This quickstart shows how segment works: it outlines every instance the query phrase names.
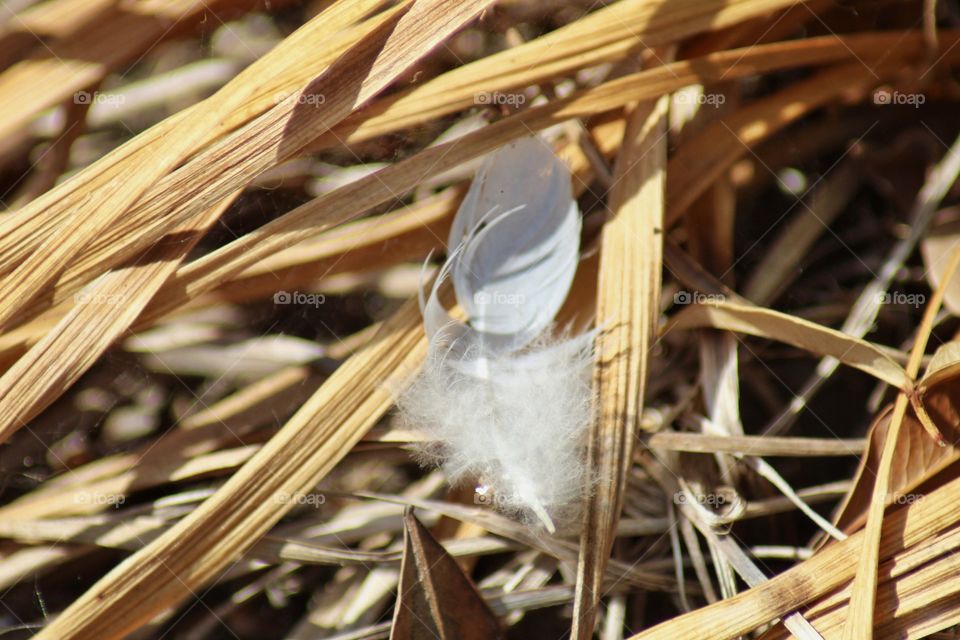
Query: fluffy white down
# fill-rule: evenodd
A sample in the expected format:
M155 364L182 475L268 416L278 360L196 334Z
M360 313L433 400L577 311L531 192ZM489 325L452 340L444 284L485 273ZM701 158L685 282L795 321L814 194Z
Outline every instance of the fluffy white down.
M582 492L589 483L585 476L584 439L591 417L591 391L590 382L592 333L552 344L536 344L519 354L486 358L489 374L486 378L463 373L446 358L446 349L433 349L419 376L399 399L401 420L410 428L421 430L432 443L421 450L423 461L439 462L452 483L475 480L491 486L495 491L488 501L503 511L521 516L529 524L544 520L543 513L548 514L547 528L573 526Z

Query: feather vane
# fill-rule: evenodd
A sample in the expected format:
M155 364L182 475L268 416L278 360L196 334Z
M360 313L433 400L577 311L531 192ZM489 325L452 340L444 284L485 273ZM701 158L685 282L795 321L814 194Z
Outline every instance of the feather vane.
M512 143L486 157L453 221L449 241L450 252L428 295L420 292L425 328L430 345L428 358L416 379L398 400L404 423L425 432L430 443L422 457L439 462L452 482L479 477L478 502L492 502L503 510L543 524L552 533L557 518L569 519L587 483L581 443L592 416L590 381L593 333L559 339L551 337L555 318L570 289L579 258L580 212L572 194L569 171L541 139L532 137ZM457 301L467 316L467 323L454 319L439 300L439 287L448 278L452 281Z

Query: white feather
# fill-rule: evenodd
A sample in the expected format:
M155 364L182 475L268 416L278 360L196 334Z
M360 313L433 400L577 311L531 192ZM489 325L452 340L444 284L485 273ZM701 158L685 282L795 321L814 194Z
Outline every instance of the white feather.
M508 145L487 157L477 174L451 227L449 255L428 297L420 296L426 333L430 343L428 359L418 377L398 401L405 424L423 431L434 445L423 454L440 462L452 482L475 477L495 489L496 504L504 510L538 518L552 532L555 519L571 517L586 484L582 444L591 416L590 373L592 333L558 341L549 338L555 316L568 293L579 259L580 213L572 195L569 171L540 139L528 138ZM455 321L439 301L438 288L448 276L453 282L457 300L468 316L468 324Z

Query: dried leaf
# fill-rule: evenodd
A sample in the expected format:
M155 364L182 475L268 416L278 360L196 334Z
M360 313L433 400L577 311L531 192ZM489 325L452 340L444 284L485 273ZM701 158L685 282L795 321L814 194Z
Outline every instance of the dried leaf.
M960 395L960 377L958 367L960 360L960 341L943 344L936 352L918 386L918 392L912 395L912 406L906 413L894 447L896 454L891 466L887 501L896 504L917 498L911 494L928 480L946 469L960 458L960 406L956 403ZM880 454L888 437L892 409L888 407L878 415L870 429L867 446L854 479L854 484L838 512L834 521L839 528L849 532L863 525L872 493L874 480L879 472ZM918 409L923 412L943 437L944 447L929 434L917 413Z
M504 637L499 622L471 580L463 572L455 561L414 515L410 507L404 512L404 550L398 595L390 637L400 640L473 640L484 640Z

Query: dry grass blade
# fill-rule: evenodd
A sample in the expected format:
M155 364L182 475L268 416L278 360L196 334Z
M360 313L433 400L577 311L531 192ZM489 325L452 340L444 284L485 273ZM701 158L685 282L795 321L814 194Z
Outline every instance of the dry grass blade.
M912 386L912 378L885 350L871 343L790 315L768 309L724 301L713 303L692 305L686 308L668 323L663 332L668 332L672 330L708 327L733 331L784 342L814 353L836 357L847 365L861 370L900 389L909 390Z
M597 417L589 433L587 454L591 472L601 481L595 491L587 495L580 543L572 638L592 638L597 606L602 595L603 578L623 500L624 487L642 407L650 350L655 337L659 310L666 157L666 117L668 98L636 106L630 114L623 144L615 168L611 206L615 217L606 223L602 235L596 321L601 330L598 338L594 385L598 405Z
M882 563L880 570L881 580L877 595L876 635L886 638L898 637L912 639L925 637L956 624L959 612L955 597L956 586L948 577L957 570L958 558L956 552L959 531L955 528L933 535L929 540L896 554ZM838 638L842 635L844 623L849 615L850 585L835 591L808 608L807 614L828 639ZM782 628L778 625L761 636L761 640L773 640L787 637Z
M56 209L33 209L40 214L25 223L26 211L18 219L17 235L33 236L40 245L20 262L5 254L8 264L17 265L0 282L6 303L0 306L0 327L8 323L15 315L23 313L25 303L43 293L47 285L60 276L65 266L83 250L100 238L143 193L206 140L231 125L220 116L220 110L230 112L245 106L251 96L251 90L242 77L208 100L209 109L194 109L178 119L167 135L159 136L150 150L133 145L125 169L135 176L136 180L94 180L83 184L86 189L68 219L57 221L52 216ZM355 17L352 9L344 9L342 4L330 10L330 21L324 21L324 30L342 27ZM329 115L333 123L344 117L354 106L348 93L343 93L338 101L331 101ZM179 226L187 223L193 218L185 218L173 224ZM383 30L383 22L372 24ZM26 250L22 243L17 252ZM197 214L210 209L206 207Z
M466 101L473 102L476 92L511 88L517 84L542 81L554 74L603 60L605 56L584 55L583 47L590 49L594 40L611 38L620 48L636 46L640 37L666 41L707 28L716 19L715 10L722 5L731 5L720 20L735 20L785 4L784 0L711 0L709 4L663 11L659 0L634 0L627 3L619 3L578 26L526 46L517 54L526 71L521 77L508 77L505 85L501 60L484 61L456 71L431 84L424 97L417 91L387 112L408 114L404 122L392 122L390 130L413 125L463 107ZM279 49L256 63L227 87L257 87L248 104L236 111L227 110L221 115L224 130L235 128L274 104L278 94L293 94L320 70L331 52L339 54L351 39L328 38L351 23L340 18L358 19L383 2L379 0L340 3L287 40ZM181 120L200 110L193 108L159 125L102 160L72 181L21 212L22 217L31 218L39 214L48 227L51 219L66 218L70 204L80 201L89 183L104 183L105 178L118 174L114 164L130 162L149 144L164 139ZM36 237L44 237L46 232L41 225L30 235L23 229L10 229L17 232L0 243L1 264L7 268L35 248ZM323 39L326 35L328 47L305 59L303 48ZM441 113L424 110L425 102L443 102ZM326 138L326 145L337 144L347 133L342 131ZM215 129L198 131L200 141L212 141ZM563 61L545 65L545 56L560 56ZM337 87L342 96L351 93L345 87ZM131 220L128 229L136 230L140 225ZM124 237L125 233L112 233L111 240ZM313 138L324 134L323 127L316 129ZM226 195L223 191L211 198L218 199ZM197 190L194 186L185 190L191 194ZM300 121L297 126L306 128L307 122ZM375 106L372 116L384 107ZM235 183L227 192L241 186ZM290 59L297 61L292 69Z
M569 25L537 39L456 69L406 93L382 101L350 118L334 131L336 138L323 138L319 144L329 144L340 139L355 142L420 124L473 104L478 94L504 92L607 60L620 58L632 50L668 44L681 38L713 28L737 23L747 18L795 4L795 0L712 0L663 2L659 0L624 0L602 8Z
M73 208L85 205L91 194L110 189L125 172L154 159L155 147L178 131L193 134L188 151L199 150L222 134L232 130L271 109L293 113L291 101L278 106L279 97L292 96L339 57L364 39L383 40L384 33L409 3L378 15L356 26L350 26L383 0L363 0L362 2L338 3L291 35L276 48L246 69L207 101L178 113L120 147L0 223L3 239L0 243L0 272L7 274L32 254L58 229L70 221ZM328 126L347 114L354 105L348 103L360 93L345 84L337 108L323 100L324 109L299 109L302 124L311 120L311 115L323 115ZM126 218L106 233L92 239L91 253L105 250L110 254L118 231L128 233L136 227L128 226ZM201 212L244 185L238 180L235 186L205 200L187 215L159 226L165 231ZM213 127L191 126L218 109L225 110ZM303 54L305 44L318 39L329 43L309 58ZM97 275L137 253L127 248L108 265L101 267ZM280 139L295 147L294 132ZM143 227L147 220L140 219L135 226ZM251 162L249 148L244 158ZM377 52L366 51L372 58ZM268 144L264 139L257 146ZM84 284L95 276L88 276Z
M445 516L476 525L490 533L510 539L542 551L558 559L571 564L577 563L578 549L577 544L558 538L549 538L538 535L523 524L501 515L482 508L447 502L390 496L368 492L359 492L358 495L436 512ZM630 563L612 559L607 564L607 579L615 582L624 581L648 590L665 591L674 591L677 585L672 579L661 573L648 569L644 564Z
M863 449L864 440L852 440L800 438L761 436L720 436L695 433L669 432L663 431L651 435L646 441L649 447L656 449L708 453L733 453L762 456L844 456L859 455Z
M590 116L681 88L706 76L719 77L728 71L731 77L768 68L783 68L822 58L826 51L820 49L783 51L781 56L771 56L769 50L759 47L738 52L726 52L714 67L709 66L710 59L672 64L612 81L569 98L523 111L455 141L432 147L304 205L282 217L186 267L170 281L171 299L162 295L149 312L158 315L212 289L260 261L333 225L350 219L405 192L411 183L429 178L451 167L484 154L510 141L572 118ZM796 91L791 89L762 101L765 107L758 112L750 111L743 119L751 132L750 141L755 142L771 131L759 126L768 112L787 109L781 121L786 122L803 114L806 109L788 109L796 100ZM817 96L827 99L824 86L832 87L834 96L845 88L839 79L859 78L863 71L845 67L809 82L818 88ZM723 147L729 152L723 163L727 166L747 151L737 142L736 148ZM668 171L668 175L689 176L689 170L680 159L669 162L677 171ZM837 48L827 47L830 56L843 56L847 50L834 41ZM672 176L668 185L668 192L675 181ZM744 65L745 58L753 61L753 65Z
M754 587L765 582L767 578L731 535L718 535L709 528L701 524L699 527L701 532L730 564L737 573L749 586ZM791 612L785 616L781 622L797 640L825 640L803 615L797 612Z
M818 46L799 46L788 44L727 52L717 56L709 56L705 61L685 61L654 70L637 78L637 84L630 83L633 91L641 90L639 94L624 94L626 79L609 83L606 105L595 104L590 113L622 106L627 99L644 99L694 82L723 77L738 77L768 69L782 68L846 58L852 49L856 55L873 56L887 53L889 37L875 36L867 38L853 38L842 40L828 38L817 42ZM237 153L247 162L263 161L262 157L249 158L250 144L263 144L254 140L269 134L260 129L269 125L265 122L250 131L247 136L234 136L235 142L216 152L212 150L189 165L194 171L183 171L191 178L166 181L154 190L156 194L147 197L143 205L151 207L163 205L155 215L177 216L193 215L193 211L179 211L176 205L165 198L171 193L188 193L193 200L224 197L237 183L222 184L235 178L234 171L216 176L214 183L210 183L209 167L219 166ZM130 244L141 241L139 237L145 230L140 218L145 212L135 211L130 219L109 235L109 245L117 260L130 253ZM0 254L13 259L31 247L32 240L23 229L11 228ZM70 189L76 190L84 184L76 179L56 191L67 191L56 202L57 193L52 193L43 199L47 205L57 202L57 211L63 210L72 197ZM909 56L915 39L911 37L898 42L897 55ZM92 263L103 260L94 252L77 267L82 272L90 269ZM160 126L155 134L130 150L127 154L142 147L149 139L169 133L169 127ZM524 114L531 129L534 125L530 110ZM37 203L20 215L31 216L37 208ZM193 174L201 166L204 170L199 179ZM258 95L257 105L270 97ZM61 295L67 295L79 285L75 284ZM276 69L263 65L265 71L277 73ZM68 269L66 279L78 277ZM297 122L297 128L305 127L307 123ZM83 275L84 282L94 274ZM119 152L118 161L125 156Z

